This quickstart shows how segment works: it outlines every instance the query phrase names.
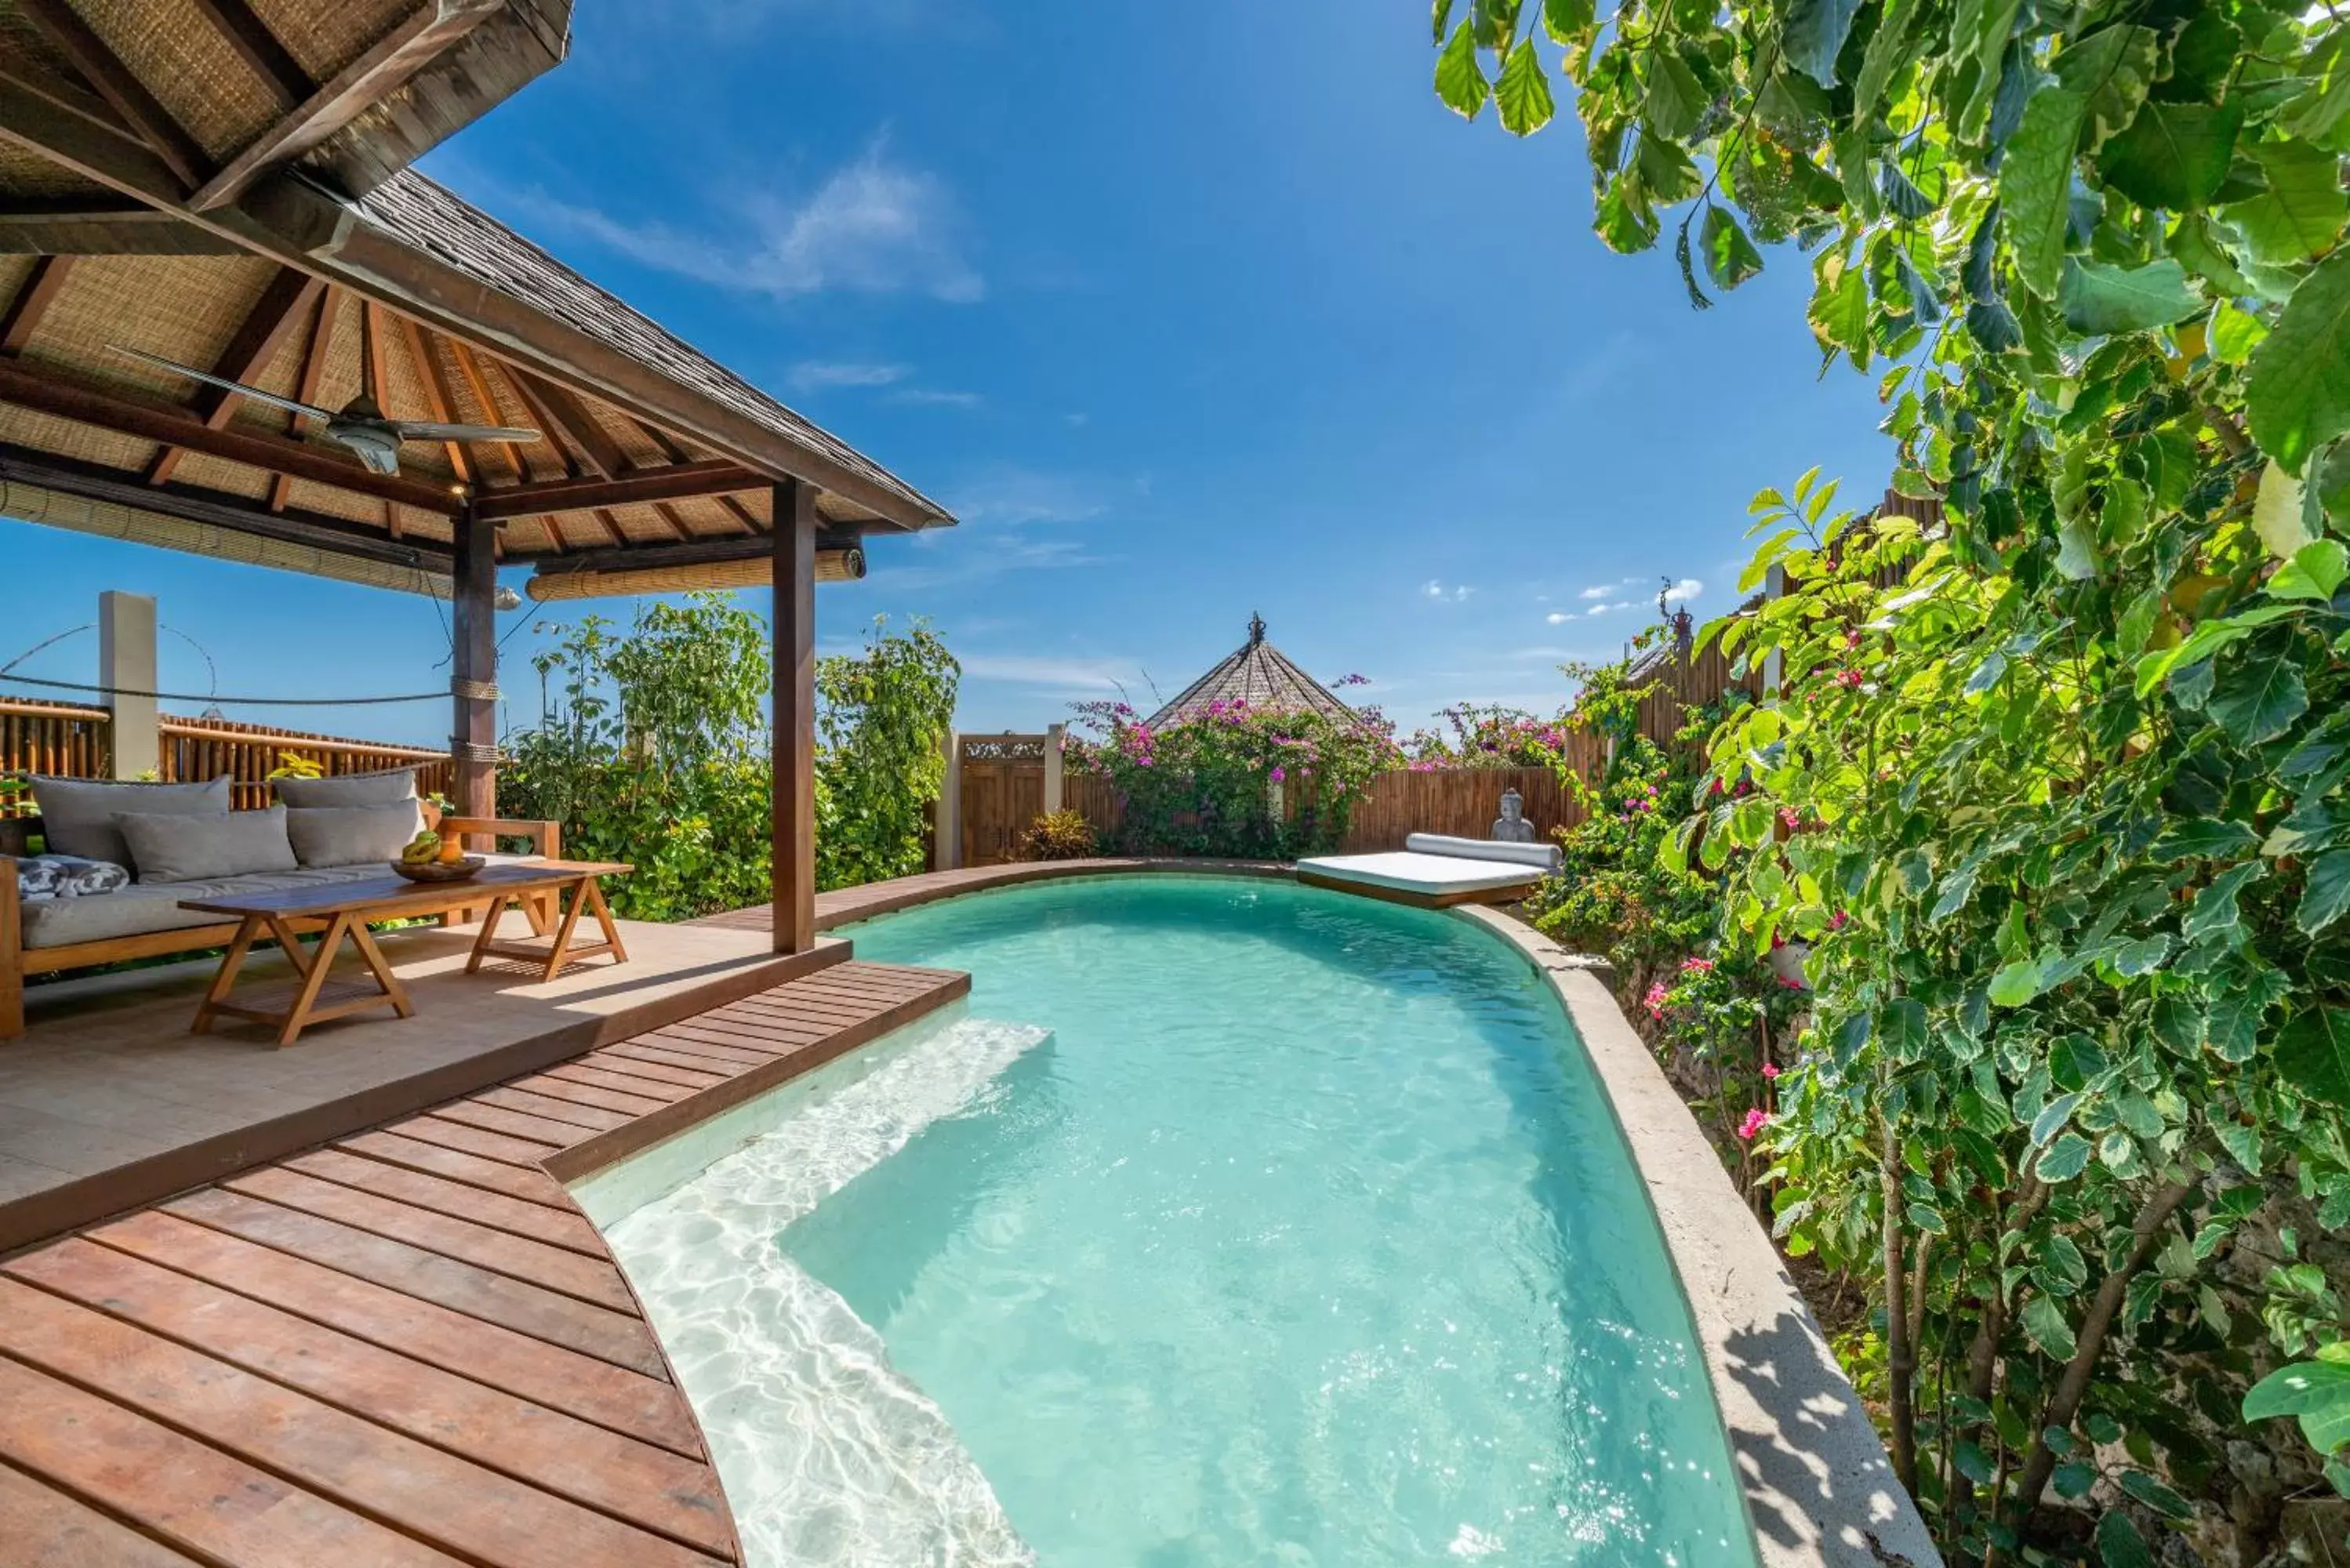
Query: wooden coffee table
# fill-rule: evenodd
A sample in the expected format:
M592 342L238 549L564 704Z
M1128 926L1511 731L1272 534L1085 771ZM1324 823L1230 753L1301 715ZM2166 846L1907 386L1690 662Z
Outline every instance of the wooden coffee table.
M414 1015L414 1006L368 928L370 922L434 917L487 905L487 913L466 967L470 975L490 956L518 957L543 965L543 978L551 981L566 964L585 957L608 955L616 964L627 962L627 953L599 887L599 877L632 871L628 864L544 860L491 866L462 882L412 883L390 871L367 880L182 901L182 909L238 917L240 926L196 1014L191 1032L206 1033L221 1015L261 1023L277 1029L277 1045L291 1045L309 1024L377 1007L388 1007L400 1019ZM274 939L297 972L291 992L232 1001L234 981L252 946L263 939ZM521 906L544 946L499 940L496 929L507 909ZM334 981L328 972L347 936L361 961L368 981ZM582 913L595 915L603 940L574 945L573 936ZM323 932L315 950L306 953L297 938L312 930ZM552 898L552 920L541 898Z

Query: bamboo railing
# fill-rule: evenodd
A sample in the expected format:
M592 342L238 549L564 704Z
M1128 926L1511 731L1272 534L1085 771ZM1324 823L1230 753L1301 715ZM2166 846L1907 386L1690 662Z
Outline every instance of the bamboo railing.
M232 780L232 805L253 810L269 803L268 775L293 754L315 763L328 775L371 772L414 764L420 794L450 793L453 766L447 752L221 720L203 720L166 714L159 720L159 775L163 782L191 782L225 776ZM87 778L109 777L111 719L104 708L0 699L0 774L35 774ZM0 814L30 814L29 796L0 797Z

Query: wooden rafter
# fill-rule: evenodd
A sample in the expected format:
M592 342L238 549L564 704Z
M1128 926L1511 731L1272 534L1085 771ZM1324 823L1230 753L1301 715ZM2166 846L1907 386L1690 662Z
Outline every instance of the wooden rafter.
M307 100L316 89L316 85L285 46L244 0L191 0L195 7L246 63L277 94L283 107L291 108Z
M212 372L225 379L251 383L267 369L303 312L312 306L325 288L324 281L287 266L279 268L214 364ZM213 385L202 385L190 410L210 429L225 429L242 399L240 394ZM167 483L185 454L185 448L167 445L151 463L146 476L149 484Z
M454 406L444 367L425 338L421 328L410 317L401 316L395 317L433 421L442 423L455 423ZM463 442L451 441L443 442L454 476L459 482L470 484L476 482L475 465Z
M771 483L754 472L724 460L706 460L656 468L637 469L613 479L582 478L542 483L488 492L478 498L477 509L484 517L499 520L541 515L551 513L694 498L756 488Z
M318 300L296 389L296 400L315 404L322 382L341 294L329 286L323 290ZM273 513L286 510L291 482L285 474L273 475L268 504ZM299 439L308 422L307 416L290 414L289 434Z
M72 268L74 259L62 256L43 256L36 259L30 273L4 312L0 312L0 357L14 357L21 353L58 294Z
M507 422L493 389L470 348L459 339L444 337L463 377L484 416L484 422L502 426ZM504 460L517 484L528 483L529 474L515 443L491 443L493 448Z
M380 305L369 299L361 305L366 319L362 337L367 360L361 369L363 389L372 392L380 404L390 395L386 369L385 347L387 337L386 313Z
M551 436L558 435L577 450L588 469L598 477L616 478L629 472L633 465L610 434L597 421L577 395L509 365L504 366L508 377Z
M204 212L227 205L269 168L291 160L327 140L369 107L384 99L504 7L504 0L426 0L333 78L300 99L290 111L224 163L209 179L190 180L199 187L188 201L192 211ZM44 4L61 4L63 0L40 0Z
M65 0L16 0L16 10L64 56L177 178L183 188L202 183L209 161L205 152L150 92L146 87Z
M447 488L399 476L372 473L355 462L286 438L233 429L213 430L185 410L135 401L48 371L36 369L15 358L0 358L0 401L162 444L175 444L224 460L448 515L458 504Z

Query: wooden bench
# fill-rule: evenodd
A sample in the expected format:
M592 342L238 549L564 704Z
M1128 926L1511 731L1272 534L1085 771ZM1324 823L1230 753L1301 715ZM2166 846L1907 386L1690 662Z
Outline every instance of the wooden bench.
M57 972L130 961L227 948L236 938L239 924L236 920L41 948L25 948L23 917L17 886L17 858L31 854L30 840L43 836L40 817L0 818L0 1042L25 1033L25 987L27 975ZM440 831L465 836L515 837L528 840L536 856L560 858L561 831L557 822L443 816ZM326 920L292 921L294 935L308 935L325 929ZM450 922L464 920L473 911L464 909L447 918Z

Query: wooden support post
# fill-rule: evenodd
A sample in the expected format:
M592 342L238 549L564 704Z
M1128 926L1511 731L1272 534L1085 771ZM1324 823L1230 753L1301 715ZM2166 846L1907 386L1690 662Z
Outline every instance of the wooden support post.
M452 677L455 815L495 818L494 760L496 737L495 523L481 518L470 507L454 520L454 555L452 589L453 629Z
M99 594L100 680L109 713L109 775L118 781L161 777L158 702L157 610L154 597L109 589Z
M942 791L935 815L932 867L934 870L956 869L962 864L962 778L960 734L950 729L944 738L946 764Z
M814 487L791 480L774 489L772 733L773 746L772 895L773 947L780 954L808 950L815 941L815 645L814 586L816 521Z
M1047 726L1044 750L1043 812L1047 815L1062 812L1065 805L1065 759L1066 724L1056 722Z

